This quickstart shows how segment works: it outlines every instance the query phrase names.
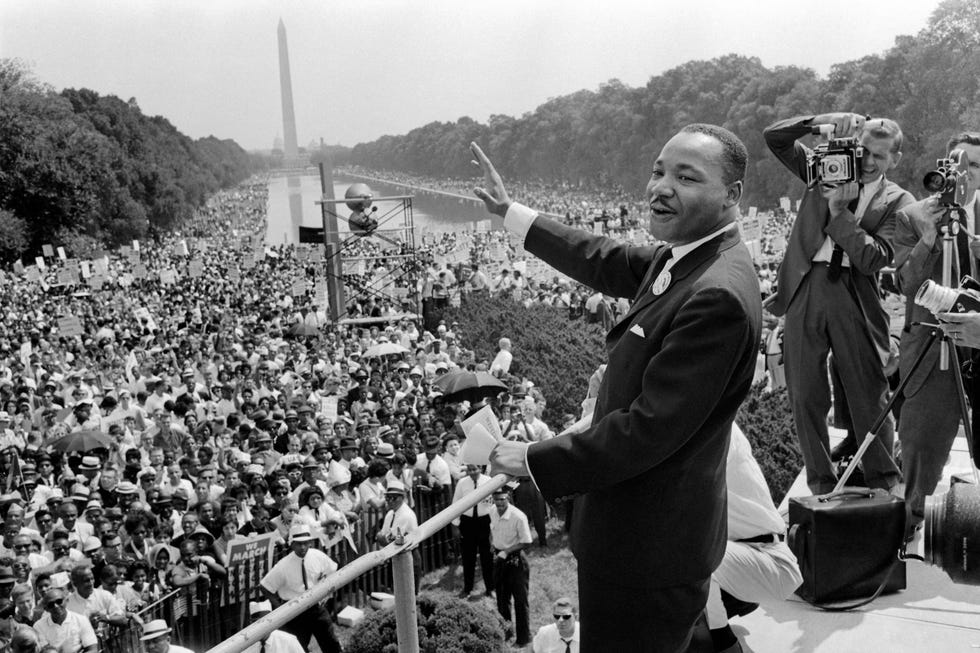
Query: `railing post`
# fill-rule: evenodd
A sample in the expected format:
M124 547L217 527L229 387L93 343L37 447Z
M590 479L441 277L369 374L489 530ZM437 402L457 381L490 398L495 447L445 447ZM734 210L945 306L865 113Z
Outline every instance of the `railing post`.
M401 551L392 558L393 581L395 598L396 631L399 653L419 653L418 628L413 561L411 551Z

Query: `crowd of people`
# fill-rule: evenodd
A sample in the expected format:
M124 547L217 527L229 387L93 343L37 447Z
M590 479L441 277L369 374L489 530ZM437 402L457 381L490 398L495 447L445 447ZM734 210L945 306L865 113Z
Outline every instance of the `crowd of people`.
M214 197L186 230L166 243L141 242L82 261L54 254L2 274L0 337L0 518L0 611L17 627L6 636L68 651L89 650L110 626L139 625L139 611L177 588L218 582L227 572L229 543L242 536L278 532L284 546L295 547L307 540L289 531L301 526L322 543L354 524L362 510L389 510L397 493L409 509L413 487L448 488L467 473L459 458L459 407L443 402L432 382L451 369L489 369L491 361L476 361L456 323L425 331L416 314L402 313L422 284L398 308L367 291L352 298L346 315L392 318L369 326L327 324L326 303L315 296L317 265L296 246L264 247L266 184L258 180ZM508 394L516 415L540 422L544 401L536 387L523 398L520 385ZM386 343L401 345L407 353L393 357L368 357L370 347ZM511 436L525 439L551 436L546 427ZM315 336L291 335L297 325L314 325ZM378 247L364 238L357 250L368 255ZM499 363L496 373L516 383ZM390 534L383 527L379 544Z

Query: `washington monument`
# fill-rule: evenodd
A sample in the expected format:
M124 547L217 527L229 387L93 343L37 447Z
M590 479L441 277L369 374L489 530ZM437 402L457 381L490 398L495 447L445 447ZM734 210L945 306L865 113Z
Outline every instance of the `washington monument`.
M278 39L282 111L284 131L284 162L295 162L298 156L296 126L293 101L287 40L285 27L281 18L278 24Z

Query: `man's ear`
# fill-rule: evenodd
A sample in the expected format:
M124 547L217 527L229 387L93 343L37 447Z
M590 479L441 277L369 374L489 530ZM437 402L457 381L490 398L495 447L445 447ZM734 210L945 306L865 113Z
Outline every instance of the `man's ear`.
M725 204L724 205L725 209L730 208L739 204L742 195L743 187L743 182L741 180L730 183L727 187Z
M889 170L895 169L898 165L902 158L903 152L899 151L893 155L893 160Z

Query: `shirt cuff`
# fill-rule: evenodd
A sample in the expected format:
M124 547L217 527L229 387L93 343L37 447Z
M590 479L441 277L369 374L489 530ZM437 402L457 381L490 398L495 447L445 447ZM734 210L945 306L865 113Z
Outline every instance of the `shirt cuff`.
M519 236L523 242L532 223L538 215L538 212L526 206L516 202L512 202L507 211L504 218L504 225L507 230Z
M541 492L541 490L532 473L531 470L528 459L528 453L533 443L526 447L525 450L524 461L525 467L532 482L535 486L538 491Z

